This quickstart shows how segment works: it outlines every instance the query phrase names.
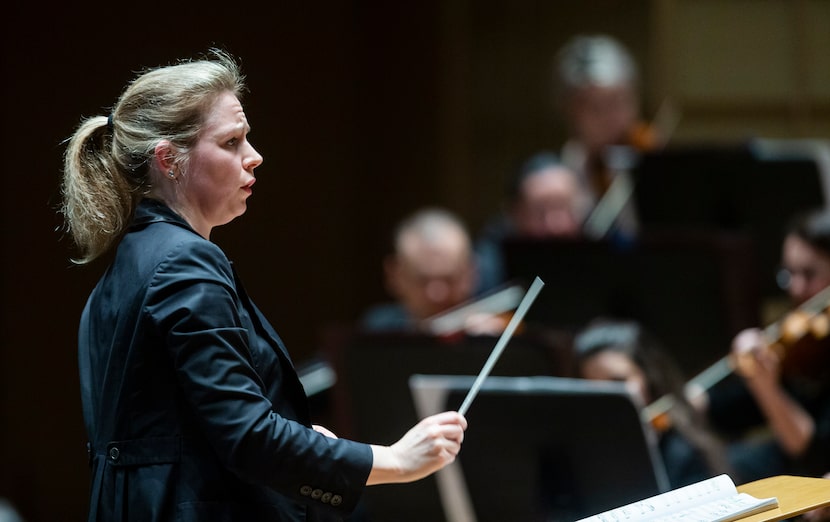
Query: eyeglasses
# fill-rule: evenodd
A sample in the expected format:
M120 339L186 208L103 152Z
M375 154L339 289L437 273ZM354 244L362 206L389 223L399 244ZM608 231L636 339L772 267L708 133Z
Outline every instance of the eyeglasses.
M809 282L815 278L818 272L813 268L807 268L796 270L791 270L781 267L776 274L776 282L779 288L783 290L788 290L792 283L793 276L801 276L804 280Z
M780 268L776 273L775 279L778 287L782 290L788 290L791 283L792 275L790 271L784 268Z

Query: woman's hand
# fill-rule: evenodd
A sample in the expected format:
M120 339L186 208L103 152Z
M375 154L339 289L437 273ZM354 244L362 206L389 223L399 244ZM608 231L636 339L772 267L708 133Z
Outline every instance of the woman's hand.
M732 354L735 364L736 372L745 379L749 388L765 388L778 385L780 374L780 360L776 353L769 348L761 330L753 328L741 331L735 338L732 344Z
M444 412L423 419L406 433L399 441L390 446L372 446L374 458L373 467L366 485L389 483L409 482L421 479L441 469L454 461L460 450L467 424L466 419L457 412Z
M811 415L784 389L780 381L781 365L779 357L767 344L761 331L756 329L741 331L732 343L732 354L735 358L736 372L742 376L748 388L765 417L779 444L788 455L798 458L806 451L815 433L815 422Z

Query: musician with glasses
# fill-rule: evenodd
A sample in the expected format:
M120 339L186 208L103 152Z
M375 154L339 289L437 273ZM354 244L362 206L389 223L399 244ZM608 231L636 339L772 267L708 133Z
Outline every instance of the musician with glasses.
M782 246L782 270L779 274L779 282L787 292L793 310L779 321L774 329L751 328L738 333L733 340L731 353L738 378L710 390L708 412L713 424L734 433L739 429L740 436L732 445L733 464L744 481L780 474L820 476L830 469L830 338L827 334L830 278L830 210L812 210L794 218L787 229Z

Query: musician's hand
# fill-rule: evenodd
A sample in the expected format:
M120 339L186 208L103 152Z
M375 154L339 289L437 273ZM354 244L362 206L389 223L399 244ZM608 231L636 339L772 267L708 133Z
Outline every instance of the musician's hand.
M313 425L312 428L316 431L330 438L336 439L338 438L335 433L324 427L319 425Z
M685 392L687 400L696 411L703 414L708 410L709 404L709 395L706 389L702 386L695 384L690 384L686 386Z
M780 360L776 353L770 349L761 330L753 328L741 331L735 338L732 344L732 354L736 372L743 377L751 388L777 385L780 373Z
M400 482L411 482L427 476L453 462L460 450L467 424L466 419L457 412L444 412L425 418L412 428L398 441L391 446L372 446L374 457L373 467L367 485Z
M501 335L509 322L503 316L494 314L484 313L477 314L472 314L465 320L465 333L472 335L489 335L496 336Z

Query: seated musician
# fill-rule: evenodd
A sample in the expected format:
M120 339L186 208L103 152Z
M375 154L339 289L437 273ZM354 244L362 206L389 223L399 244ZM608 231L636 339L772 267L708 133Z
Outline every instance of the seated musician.
M516 237L535 239L560 238L582 238L582 225L588 212L589 198L581 188L574 172L563 164L555 154L542 151L525 160L508 184L505 197L504 211L487 223L476 239L475 248L479 269L478 290L485 291L505 283L506 277L501 243L507 238Z
M633 321L597 318L576 334L574 342L575 375L582 378L625 382L631 392L644 406L669 393L679 398L665 417L654 423L659 439L659 447L672 488L681 487L728 471L723 444L707 427L704 419L684 397L682 391L684 384L681 374L675 363L663 349L655 337L640 324Z
M403 220L396 228L393 240L393 250L383 261L386 288L395 301L371 306L361 319L361 329L372 332L429 332L427 319L465 303L476 297L477 264L472 251L471 239L463 222L453 213L441 208L423 208ZM461 327L465 332L476 334L500 334L507 322L499 316L487 314L476 314L469 317Z
M556 85L557 107L567 126L568 137L562 148L562 161L579 176L580 182L591 198L592 207L605 195L620 169L625 170L630 159L630 153L652 149L660 145L663 139L652 126L642 123L637 65L628 50L618 40L606 35L577 35L564 45L556 57L554 74ZM617 216L616 225L618 232L630 236L636 235L638 227L633 205L629 204Z
M736 469L745 481L781 474L820 476L830 471L830 338L827 334L830 278L830 211L816 210L795 218L788 228L782 247L782 271L778 280L787 292L794 310L776 323L778 335L769 339L771 331L754 328L742 331L734 338L731 351L737 376L714 387L708 394L708 414L714 425L735 438L731 448Z

